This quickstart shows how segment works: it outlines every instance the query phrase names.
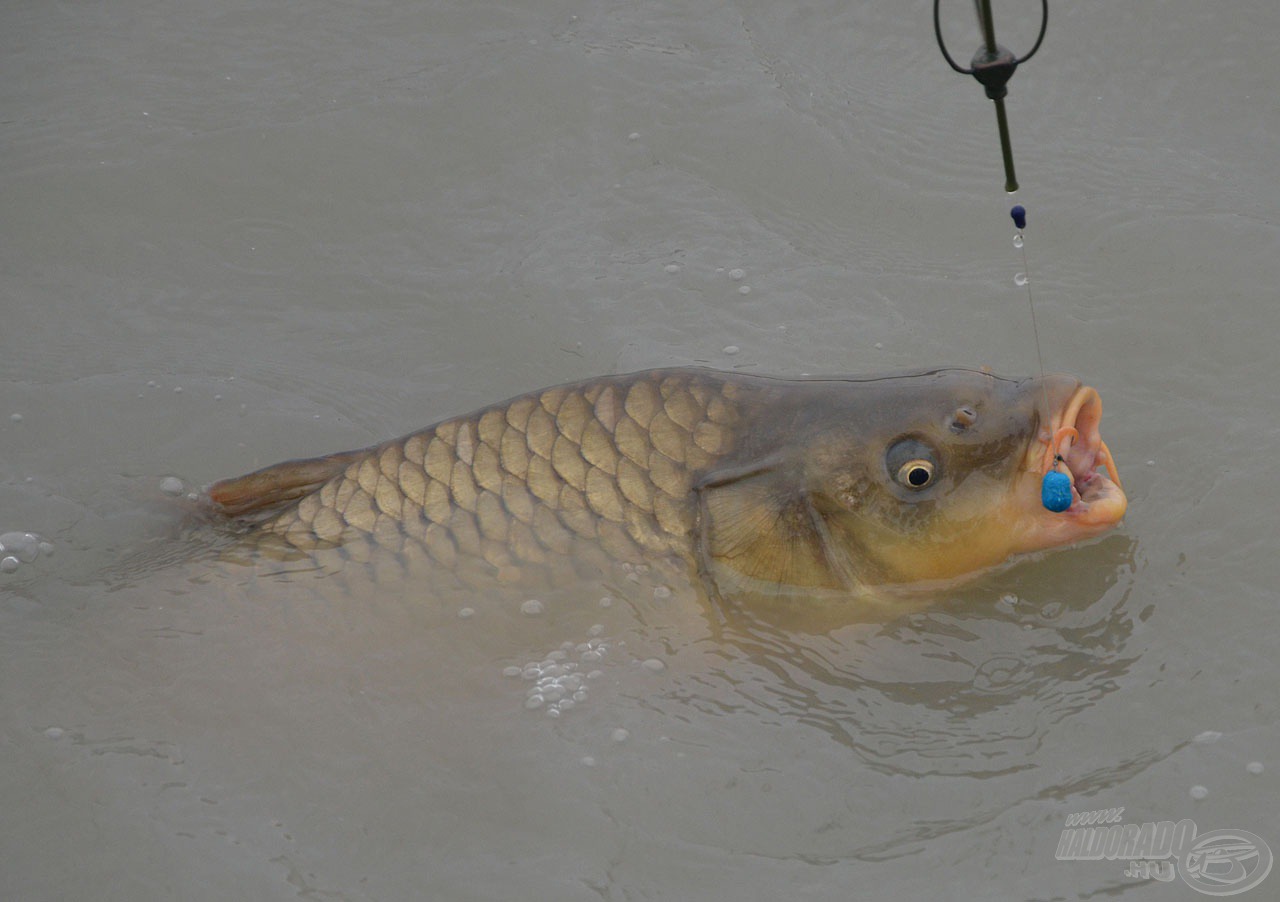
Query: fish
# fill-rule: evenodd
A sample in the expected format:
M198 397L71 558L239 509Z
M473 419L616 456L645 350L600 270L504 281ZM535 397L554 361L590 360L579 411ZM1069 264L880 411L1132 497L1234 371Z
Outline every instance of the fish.
M602 560L634 564L653 559L675 561L713 597L728 599L862 594L954 585L1028 553L1068 546L1103 534L1120 523L1128 506L1114 460L1100 433L1101 400L1097 390L1066 374L1010 380L983 370L950 367L883 374L790 379L683 366L606 376L535 391L364 449L284 462L209 485L203 501L218 516L237 524L260 552L290 559L335 548L356 563L383 555L414 559L427 575L460 575L467 584L529 585L558 579L587 552ZM1053 467L1071 474L1072 504L1058 514L1040 505L1040 477Z

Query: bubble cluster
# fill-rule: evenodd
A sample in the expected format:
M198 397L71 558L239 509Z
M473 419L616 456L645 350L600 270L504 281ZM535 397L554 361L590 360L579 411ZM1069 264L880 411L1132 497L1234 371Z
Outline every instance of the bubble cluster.
M54 552L55 546L36 533L30 532L13 531L0 534L0 572L7 573L16 572L22 564L35 561L40 555L51 556Z
M592 666L602 661L609 651L610 645L600 637L605 629L599 623L589 629L590 639L579 644L568 640L541 660L528 662L522 666L514 665L503 668L504 676L523 679L532 683L526 692L525 707L530 710L544 710L548 716L557 717L587 699L589 682L600 677L602 672Z

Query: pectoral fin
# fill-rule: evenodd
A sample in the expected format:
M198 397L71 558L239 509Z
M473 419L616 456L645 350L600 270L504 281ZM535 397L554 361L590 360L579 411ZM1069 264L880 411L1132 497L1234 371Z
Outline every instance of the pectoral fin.
M313 492L341 472L353 461L366 455L367 450L341 453L313 459L290 460L238 477L221 480L208 487L207 496L220 513L233 517L266 515Z
M799 589L852 589L854 582L847 553L833 543L829 528L791 468L781 461L768 461L761 464L709 474L695 487L700 499L698 538L702 569L723 594L745 587L757 592L782 594Z

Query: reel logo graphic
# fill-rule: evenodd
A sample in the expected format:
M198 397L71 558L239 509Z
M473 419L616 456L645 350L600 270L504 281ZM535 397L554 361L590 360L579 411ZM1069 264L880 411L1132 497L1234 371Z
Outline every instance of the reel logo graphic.
M1060 861L1119 860L1129 862L1124 875L1131 878L1169 882L1178 876L1193 889L1206 895L1227 896L1243 893L1259 885L1270 873L1273 863L1272 851L1265 841L1251 832L1235 829L1219 829L1200 834L1193 820L1147 822L1142 824L1120 823L1124 808L1071 814L1062 832L1055 857Z

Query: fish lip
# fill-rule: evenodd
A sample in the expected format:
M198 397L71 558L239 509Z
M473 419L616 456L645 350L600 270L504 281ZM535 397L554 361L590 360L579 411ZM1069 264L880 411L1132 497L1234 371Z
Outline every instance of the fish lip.
M1102 402L1097 390L1088 385L1078 385L1058 412L1051 417L1051 427L1047 434L1042 433L1040 440L1044 447L1040 455L1039 472L1046 473L1050 470L1065 465L1072 478L1072 503L1069 509L1053 516L1070 516L1085 526L1105 528L1115 525L1123 516L1127 503L1115 461L1100 432ZM1064 430L1075 430L1076 437ZM1061 438L1055 448L1054 437ZM1105 468L1106 474L1097 471Z

